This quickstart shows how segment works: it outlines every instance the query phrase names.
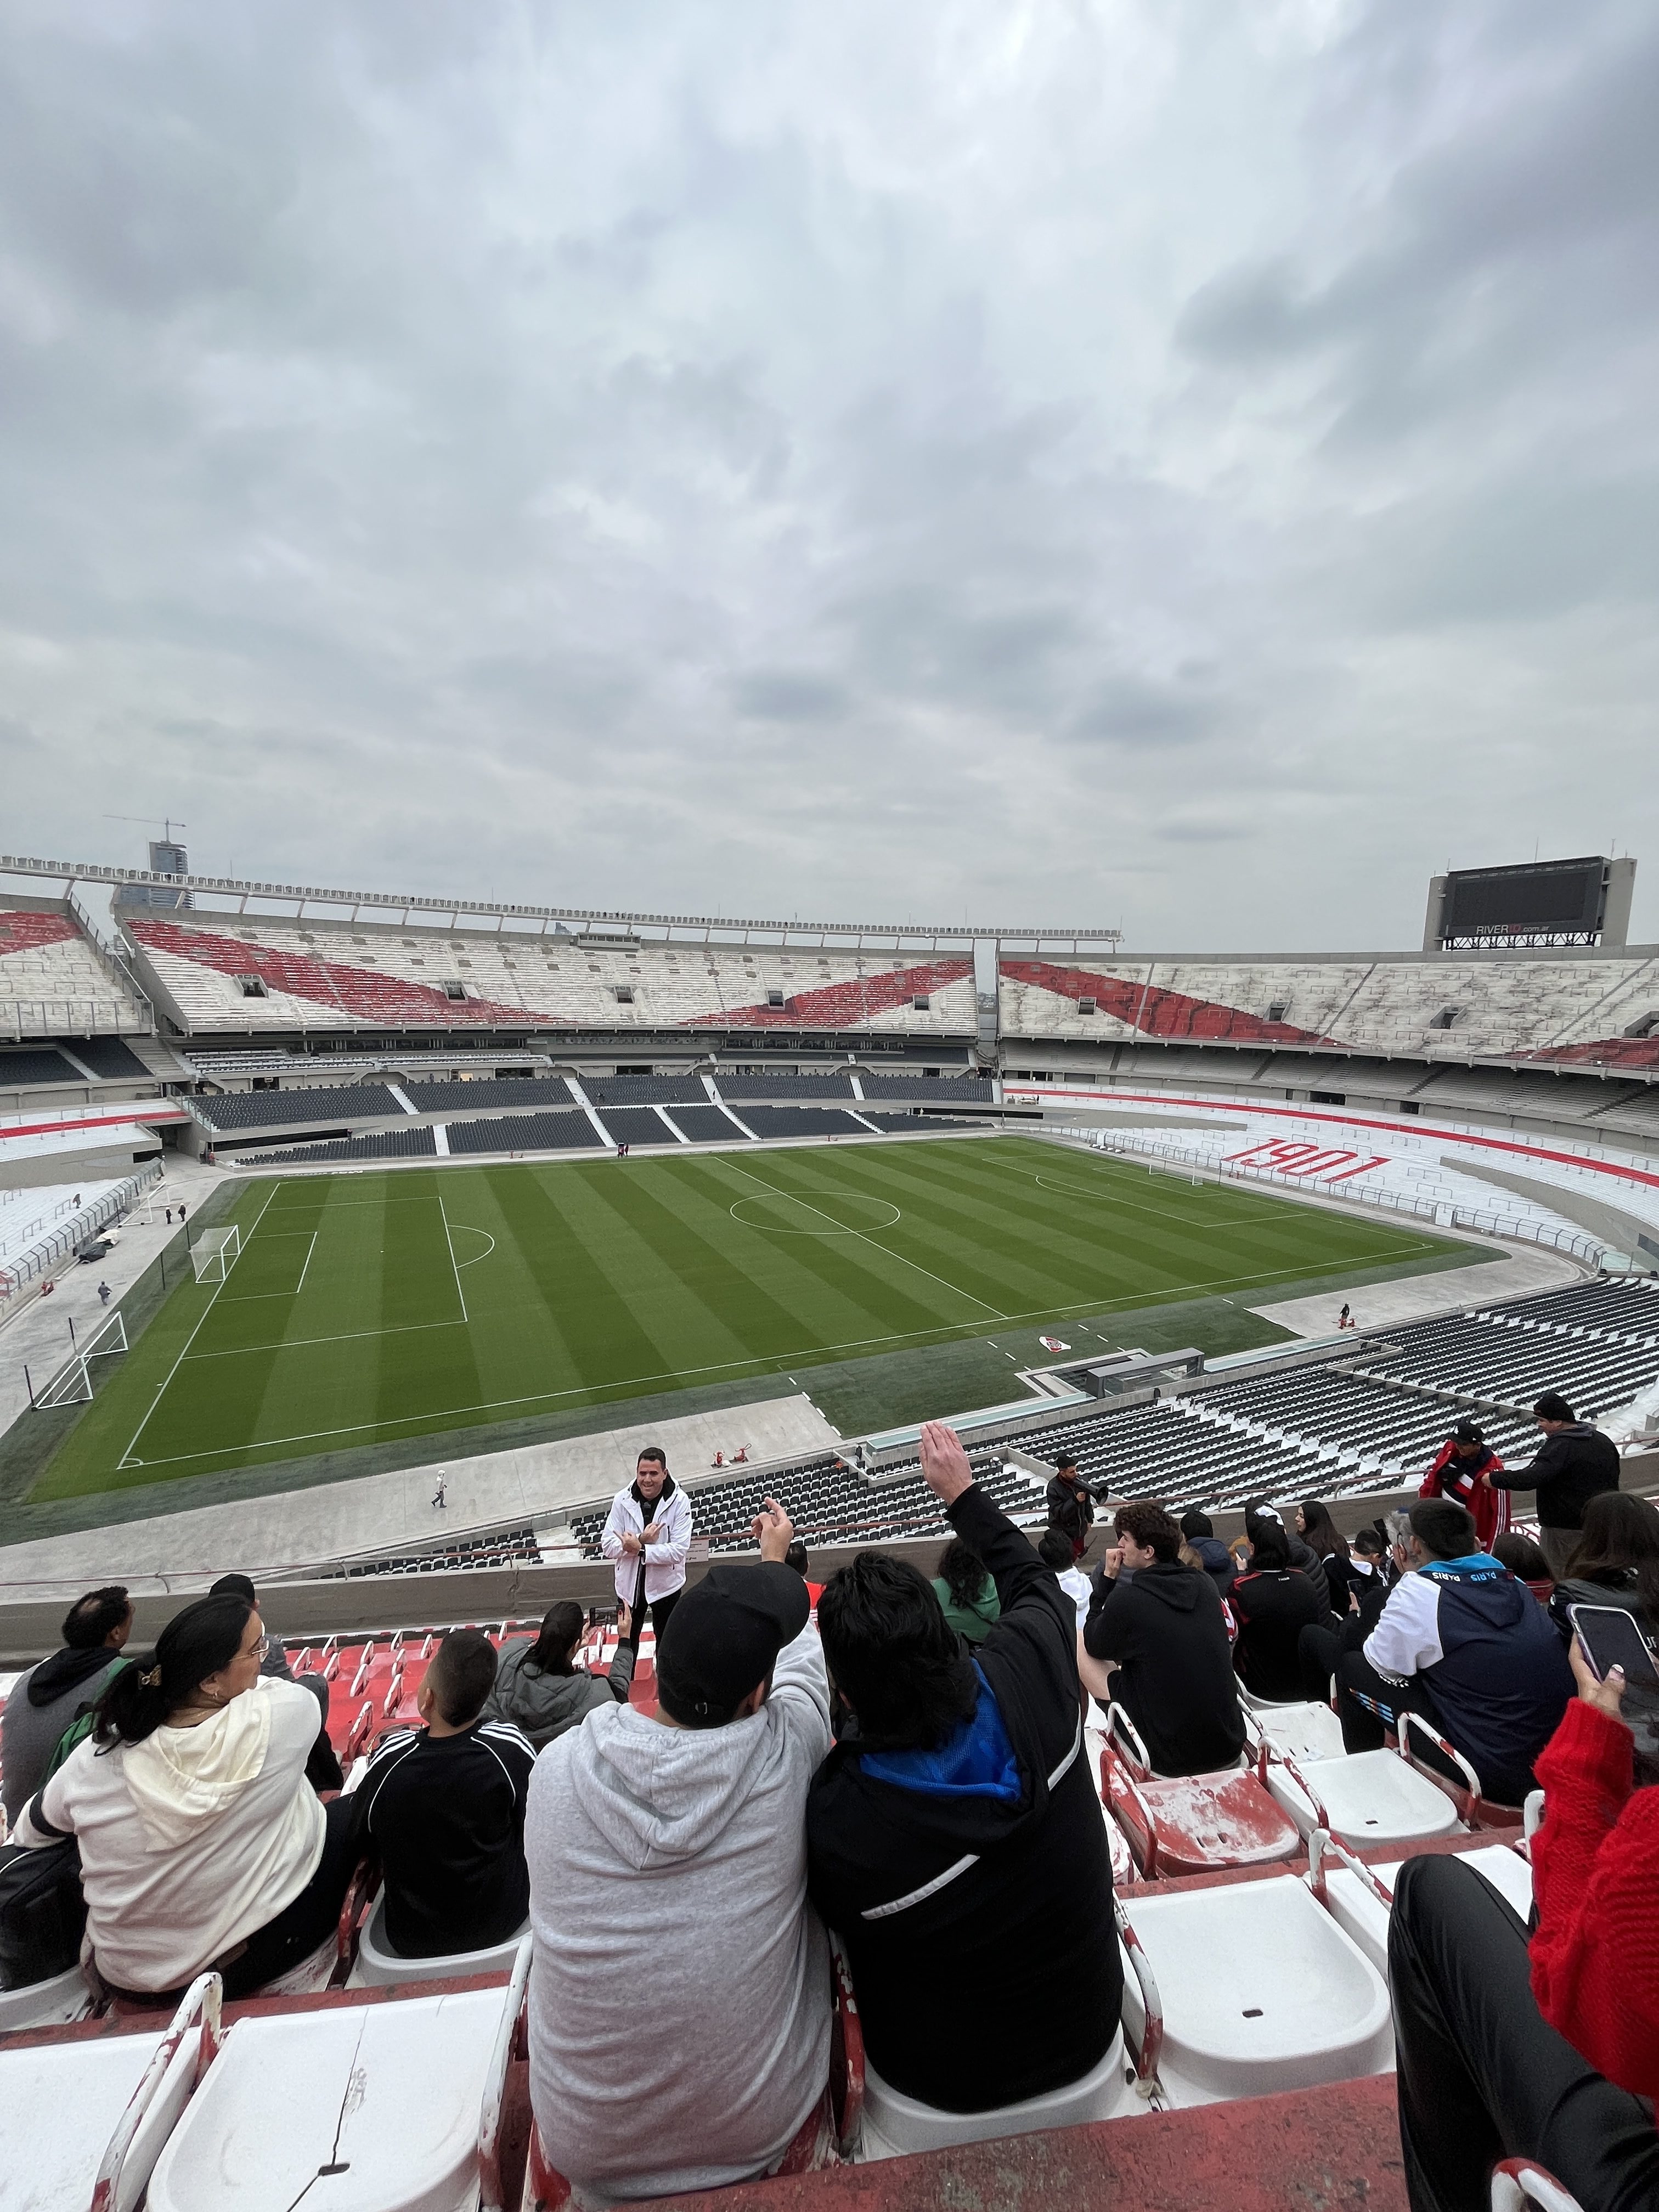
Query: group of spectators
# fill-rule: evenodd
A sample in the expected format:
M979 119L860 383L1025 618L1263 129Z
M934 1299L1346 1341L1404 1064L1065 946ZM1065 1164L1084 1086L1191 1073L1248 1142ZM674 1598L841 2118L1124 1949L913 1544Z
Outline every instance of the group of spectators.
M1469 1509L1452 1497L1419 1498L1405 1539L1343 1538L1321 1505L1252 1507L1239 1548L1145 1500L1115 1508L1112 1543L1084 1574L1096 1501L1066 1468L1054 1522L1034 1547L977 1485L956 1435L937 1423L921 1431L922 1472L953 1529L934 1583L908 1559L870 1550L811 1587L788 1519L769 1499L753 1525L760 1563L718 1563L695 1585L650 1575L678 1529L666 1462L648 1455L613 1517L617 1585L656 1613L657 1711L629 1702L640 1619L624 1598L609 1674L580 1668L581 1608L554 1606L537 1638L503 1651L469 1629L444 1638L418 1691L422 1725L386 1738L353 1790L336 1796L318 1772L320 1682L290 1680L248 1586L222 1587L176 1614L149 1653L131 1653L125 1592L93 1592L68 1616L64 1648L17 1686L5 1714L4 1780L20 1844L79 1850L92 1955L110 1987L161 2003L210 1964L233 1996L270 1983L328 1936L354 1865L371 1853L384 1869L386 1941L412 1958L491 1947L531 1925L531 2099L547 2156L591 2206L724 2185L775 2170L794 2146L830 2138L831 1939L851 1969L870 2069L900 2094L954 2113L985 2113L1083 2081L1114 2049L1122 1990L1106 1829L1085 1744L1080 1668L1128 1711L1161 1773L1212 1771L1236 1760L1244 1739L1237 1680L1299 1692L1310 1668L1337 1680L1346 1735L1405 1693L1479 1764L1490 1795L1548 1783L1533 1942L1437 1871L1402 1875L1394 1925L1403 2141L1415 2212L1450 2212L1472 2161L1530 2148L1563 2173L1613 2178L1585 2206L1645 2203L1659 2174L1650 2099L1659 2083L1659 1799L1633 1788L1621 1681L1595 1682L1528 1583L1479 1547ZM1552 1603L1582 1585L1652 1623L1659 1615L1659 1515L1637 1498L1593 1496ZM991 1990L1015 2033L963 2033L963 1992ZM1468 1988L1472 1958L1502 1998Z

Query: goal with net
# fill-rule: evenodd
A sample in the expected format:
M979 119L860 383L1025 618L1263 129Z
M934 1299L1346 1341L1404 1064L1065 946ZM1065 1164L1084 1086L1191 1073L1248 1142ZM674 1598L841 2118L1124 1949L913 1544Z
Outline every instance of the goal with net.
M129 1347L123 1316L118 1309L32 1399L36 1411L91 1400L94 1395L89 1363L95 1358L125 1352Z
M191 1255L197 1283L223 1284L240 1252L240 1231L236 1225L203 1231L191 1245Z

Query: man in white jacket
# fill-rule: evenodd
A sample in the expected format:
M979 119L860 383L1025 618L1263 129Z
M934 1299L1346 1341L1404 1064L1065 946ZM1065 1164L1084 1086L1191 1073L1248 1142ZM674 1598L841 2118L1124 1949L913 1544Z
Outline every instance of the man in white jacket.
M616 1494L601 1540L602 1552L615 1565L615 1586L618 1601L631 1609L633 1645L637 1650L647 1605L659 1647L684 1584L692 1532L692 1516L689 1498L670 1475L663 1449L650 1445L638 1454L635 1482Z
M793 1529L770 1500L754 1525L763 1564L721 1563L686 1594L657 1650L660 1707L654 1717L625 1704L598 1710L541 1753L532 1778L525 1832L535 1951L529 1996L532 2102L546 2154L585 2208L724 2185L773 2170L823 2097L828 2076L831 2015L827 1940L805 1898L805 1805L812 1775L830 1748L828 1680L804 1580L782 1563Z

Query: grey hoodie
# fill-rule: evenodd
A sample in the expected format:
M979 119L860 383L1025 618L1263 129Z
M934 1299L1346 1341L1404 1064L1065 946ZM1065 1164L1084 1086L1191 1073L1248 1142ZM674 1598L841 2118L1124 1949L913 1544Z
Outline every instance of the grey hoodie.
M830 1748L828 1680L816 1629L810 1625L777 1659L771 1694L758 1713L714 1731L675 1729L623 1704L599 1708L540 1754L532 1780L524 1839L531 1880L534 1964L530 1987L531 2098L546 2154L588 2206L724 2185L765 2172L781 2155L823 2094L828 2076L830 2014L827 1939L805 1900L805 1804L812 1775Z

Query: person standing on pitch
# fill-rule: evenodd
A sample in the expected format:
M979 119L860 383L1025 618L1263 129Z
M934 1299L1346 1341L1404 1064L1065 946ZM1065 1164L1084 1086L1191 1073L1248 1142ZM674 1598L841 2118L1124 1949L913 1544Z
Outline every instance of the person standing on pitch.
M650 1445L638 1454L635 1482L616 1494L602 1539L601 1551L615 1565L615 1586L618 1601L630 1607L632 1646L638 1648L647 1604L659 1645L684 1584L692 1532L692 1516L689 1498L670 1475L663 1449Z

